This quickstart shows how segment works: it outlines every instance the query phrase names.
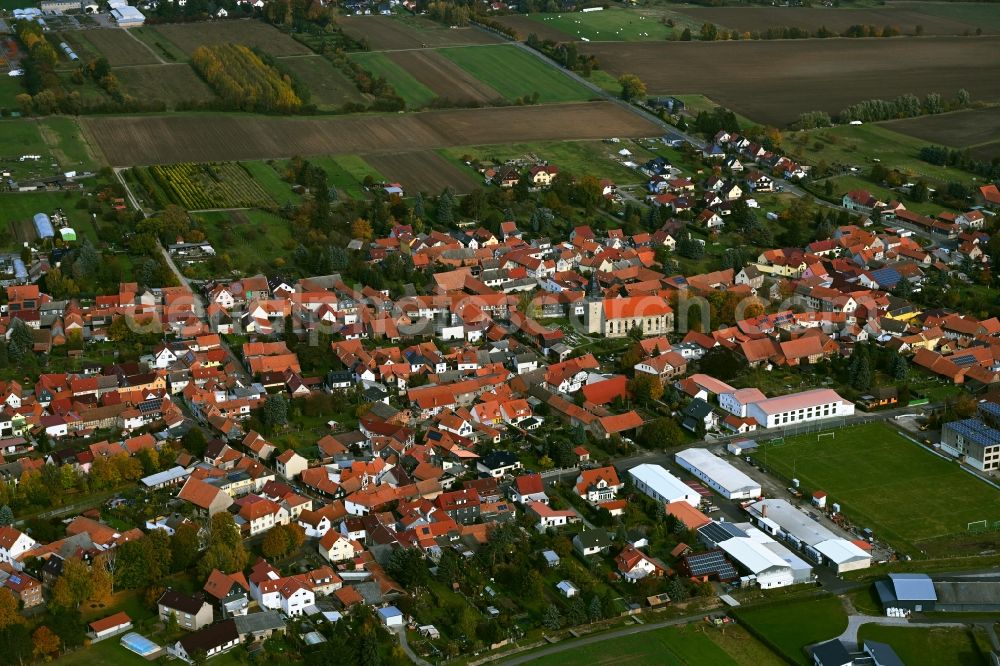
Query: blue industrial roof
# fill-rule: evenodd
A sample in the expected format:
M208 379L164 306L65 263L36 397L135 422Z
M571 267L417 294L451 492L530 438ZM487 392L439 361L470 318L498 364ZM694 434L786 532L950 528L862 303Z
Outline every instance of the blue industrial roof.
M54 230L49 216L43 213L34 214L33 222L37 233L40 238L54 238Z
M966 439L981 446L991 446L1000 444L1000 430L995 429L976 419L964 419L962 420L946 423L944 427L957 433Z
M892 573L888 575L892 582L897 600L903 601L937 601L937 596L931 580L928 575L916 573Z

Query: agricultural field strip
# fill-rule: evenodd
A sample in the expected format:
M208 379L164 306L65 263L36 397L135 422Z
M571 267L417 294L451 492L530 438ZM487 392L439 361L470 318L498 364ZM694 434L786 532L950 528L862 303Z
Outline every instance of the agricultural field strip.
M891 121L881 124L887 129L936 144L959 148L971 148L995 143L1000 135L1000 105L984 109L966 110L943 114Z
M298 155L348 154L430 150L454 146L517 142L591 140L618 137L659 136L660 128L612 102L593 102L555 105L434 111L400 115L324 118L281 118L254 116L188 115L112 117L86 117L79 120L92 146L100 147L108 164L123 166L276 158Z
M898 28L903 34L913 34L919 24L926 35L962 35L968 32L974 32L980 26L969 21L926 13L911 6L905 7L836 8L774 7L679 7L678 12L688 15L695 23L710 22L724 28L753 32L763 32L770 28L791 27L814 30L824 27L840 34L853 25L873 25L879 28L890 26ZM990 32L988 24L983 30Z
M409 52L391 52L388 57L405 70L416 80L431 90L440 98L488 102L504 98L497 91L433 50L421 50Z
M615 76L632 72L644 80L651 94L699 93L758 122L784 126L794 121L802 111L824 110L834 114L853 103L871 98L889 98L908 93L922 96L933 91L951 97L962 87L969 91L974 101L1000 102L1000 37L975 37L977 58L969 59L970 37L931 37L916 39L844 39L735 42L647 42L580 45L583 53L596 55L604 70ZM692 73L679 78L677 72Z

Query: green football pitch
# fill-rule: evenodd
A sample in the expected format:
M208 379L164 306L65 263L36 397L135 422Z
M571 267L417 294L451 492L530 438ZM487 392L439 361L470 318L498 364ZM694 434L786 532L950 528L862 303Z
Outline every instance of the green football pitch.
M828 503L839 503L844 514L858 526L871 528L877 536L901 549L920 549L920 542L967 532L969 523L986 520L992 523L1000 520L1000 491L961 469L958 463L943 459L909 441L885 423L873 423L834 430L832 436L814 433L786 438L782 441L763 445L755 457L767 468L789 479L797 478L806 493L821 490L828 494Z

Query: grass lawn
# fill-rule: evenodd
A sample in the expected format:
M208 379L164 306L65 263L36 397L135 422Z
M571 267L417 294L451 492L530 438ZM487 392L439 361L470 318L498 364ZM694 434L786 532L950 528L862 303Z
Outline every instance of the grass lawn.
M560 30L576 40L599 41L661 41L674 37L675 29L659 21L658 17L631 10L610 8L602 11L552 14L531 14L527 17L551 28Z
M818 444L816 434L788 438L782 443L764 445L757 455L766 467L786 477L800 479L805 496L816 489L829 492L831 501L840 503L846 516L859 525L872 528L877 536L919 558L926 541L965 533L969 522L979 520L1000 521L1000 492L965 472L955 463L942 459L908 441L886 424L876 423L835 430L835 438L825 438ZM942 501L946 497L960 498L959 502Z
M491 160L497 162L533 156L541 160L545 160L576 176L590 175L599 179L606 178L613 180L619 186L645 182L644 177L638 171L627 168L613 159L622 148L634 149L633 145L627 142L616 144L583 141L579 142L541 142L537 143L492 145L471 147L467 146L444 149L438 152L463 168L468 169L462 158L467 156L482 160Z
M349 102L362 102L363 98L352 81L324 57L318 55L314 56L285 58L279 61L279 66L292 72L307 88L311 96L311 101L321 109L331 109L338 108Z
M784 653L786 657L795 663L808 664L803 648L808 645L832 638L842 633L847 627L847 618L839 598L832 596L825 596L788 602L779 602L763 606L738 610L736 614L740 621L751 628L751 632L764 637Z
M38 121L40 135L42 139L49 147L60 166L66 169L96 171L100 165L94 158L75 120L67 117L50 117Z
M872 640L889 644L907 666L978 666L987 663L985 656L980 652L970 631L962 628L939 628L898 627L871 625L860 626L858 637L859 641Z
M761 643L739 626L717 628L702 624L694 624L685 626L665 628L650 632L603 641L532 661L539 666L557 666L586 663L597 666L627 663L631 665L699 666L703 664L741 666L775 666L784 663Z
M331 186L335 187L340 195L356 199L362 199L367 197L363 184L365 177L370 175L375 182L384 182L385 177L361 157L356 155L341 155L329 157L309 157L310 162L325 169L328 175L328 181Z
M26 91L21 86L20 77L11 77L4 74L0 74L0 108L5 108L9 110L19 110L20 108L16 101L16 96Z
M621 94L621 86L616 78L604 70L592 70L591 75L588 80L593 83L599 86L603 89L615 95Z
M56 208L62 208L64 214L68 216L70 225L77 231L79 241L86 237L96 244L96 232L91 221L90 214L85 210L81 210L74 208L81 195L74 192L26 192L22 193L0 193L0 211L4 212L0 227L3 237L0 241L0 249L10 250L20 247L23 241L35 242L36 238L32 218L37 213L51 214Z
M241 163L243 167L249 171L253 178L277 203L279 207L286 202L297 204L301 201L302 197L291 190L291 185L283 180L278 170L282 166L278 163L271 163L260 161L250 161Z
M376 77L382 76L405 101L408 108L417 109L425 107L438 96L435 93L421 83L408 72L395 63L384 54L376 52L367 52L363 53L354 53L349 56Z
M554 67L513 45L506 44L471 47L438 49L440 53L497 91L510 101L538 93L540 102L568 102L589 100L592 96L591 92Z
M293 234L290 222L268 212L259 210L230 211L195 214L195 218L201 221L201 227L212 244L220 249L220 253L228 255L235 269L245 274L267 271L276 259L281 258L288 262L299 240Z
M831 166L840 165L853 166L867 172L875 159L879 159L886 168L899 170L914 179L923 178L931 182L955 181L972 184L972 175L959 169L933 165L919 160L918 153L920 148L930 145L928 141L905 135L878 124L867 124L858 126L847 125L797 132L786 132L783 136L783 148L789 154L809 164L815 165L824 161Z

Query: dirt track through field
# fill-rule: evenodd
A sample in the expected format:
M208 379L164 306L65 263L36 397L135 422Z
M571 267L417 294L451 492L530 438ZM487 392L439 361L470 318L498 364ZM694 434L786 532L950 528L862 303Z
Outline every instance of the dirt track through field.
M1000 102L1000 37L929 37L925 38L788 40L771 41L604 43L581 44L580 52L596 55L603 68L616 77L624 73L635 73L645 82L650 94L702 94L756 121L782 126L792 123L802 111L821 110L834 114L851 104L873 98L889 99L909 92L921 96L933 92L952 98L961 87L967 89L975 100Z
M80 122L93 144L98 145L110 165L126 166L249 159L285 158L297 155L370 154L421 151L454 146L553 140L591 140L612 137L644 137L663 133L656 125L609 101L571 104L436 111L409 114L326 118L284 118L255 116L185 115L80 118Z
M365 161L391 181L401 183L407 195L419 192L437 194L447 187L460 194L471 192L477 185L470 172L461 170L455 165L433 151L421 151L404 153L389 153L365 156Z
M490 86L480 81L451 61L432 50L389 52L388 57L407 71L421 83L429 88L440 98L458 101L489 102L504 98Z

